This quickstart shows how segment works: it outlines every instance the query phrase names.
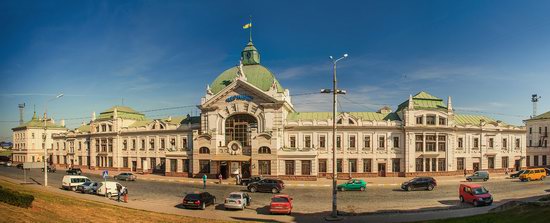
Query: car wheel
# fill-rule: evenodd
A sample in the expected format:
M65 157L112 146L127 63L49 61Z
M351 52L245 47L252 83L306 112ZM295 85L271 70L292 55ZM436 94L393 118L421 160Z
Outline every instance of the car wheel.
M430 184L427 189L430 191L432 191L434 188L435 187L431 184Z
M107 193L107 197L110 198L112 197L112 195L109 191L109 193Z
M202 203L201 208L201 210L205 210L206 206L205 203Z
M542 181L543 181L545 177L543 176L539 179Z
M473 204L475 208L476 207L479 205L477 200L474 200Z
M470 178L468 178L467 181L471 182L473 180Z
M289 210L288 215L291 215L291 211L290 212Z
M361 187L360 189L361 191L365 191L366 188L365 187Z
M344 192L346 190L344 189L346 188L342 187L341 186L340 191Z
M250 187L249 190L251 193L255 193L257 189L254 187Z
M484 178L483 181L487 181L488 179L489 178Z
M271 192L274 194L279 192L280 191L276 188L272 188Z
M76 187L72 187L70 188L72 191L76 191Z
M459 199L462 204L464 201L464 200L463 196L460 196Z
M486 205L490 206L492 205L492 202L491 202Z
M405 189L406 191L410 191L411 190L410 186L406 186Z
M216 204L216 198L213 198L213 203L211 204Z

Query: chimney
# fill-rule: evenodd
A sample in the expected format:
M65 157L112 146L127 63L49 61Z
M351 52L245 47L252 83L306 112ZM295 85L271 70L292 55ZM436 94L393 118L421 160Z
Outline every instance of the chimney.
M61 119L60 124L62 127L65 127L65 120L63 119Z
M451 96L448 96L448 101L447 105L448 109L448 112L452 112L453 111L452 106L452 101Z
M409 99L408 108L409 110L413 110L414 108L414 103L412 95L409 95Z
M96 117L96 113L94 111L92 114L92 121L95 121Z

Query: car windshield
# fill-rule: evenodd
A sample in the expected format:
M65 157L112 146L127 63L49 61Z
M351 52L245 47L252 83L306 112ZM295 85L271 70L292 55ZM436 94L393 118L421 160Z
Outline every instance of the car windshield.
M479 187L477 188L472 188L473 194L476 195L486 194L489 192L483 187Z
M229 197L231 199L241 199L241 195L239 194L230 194Z
M185 199L190 200L196 200L200 199L200 195L198 194L190 194L186 195Z
M91 182L86 182L82 185L87 186L88 186L93 183Z
M421 178L414 178L410 180L407 182L411 182L419 180Z
M288 202L288 199L284 197L274 197L273 199L272 197L272 202Z
M351 180L346 183L348 184L353 184L354 182L354 180Z

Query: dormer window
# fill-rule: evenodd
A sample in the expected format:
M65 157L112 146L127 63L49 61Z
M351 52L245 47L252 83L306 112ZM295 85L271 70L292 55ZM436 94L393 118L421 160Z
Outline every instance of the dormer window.
M342 119L338 119L340 120L337 120L337 124L342 124Z
M416 118L416 124L423 124L423 117L421 116L417 117Z
M353 125L355 125L355 123L352 119L348 119L348 124Z
M436 116L432 115L428 115L430 116L426 116L426 124L429 125L435 125Z
M442 117L439 117L439 125L446 125L446 118Z

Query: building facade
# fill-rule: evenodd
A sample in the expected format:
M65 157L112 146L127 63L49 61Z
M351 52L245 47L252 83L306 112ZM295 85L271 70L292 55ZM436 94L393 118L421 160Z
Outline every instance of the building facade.
M328 112L299 112L295 110L289 90L283 88L272 72L260 64L260 54L251 40L241 53L241 64L223 71L207 88L199 106L200 117L171 117L160 119L149 119L144 115L128 107L116 106L104 111L96 118L76 129L63 131L53 135L50 151L51 162L60 165L68 165L99 169L108 168L149 173L157 172L167 175L197 177L207 173L211 177L220 174L225 178L241 173L243 177L255 175L271 176L283 179L315 180L319 177L330 177L332 172L332 145L336 146L338 176L342 178L355 177L435 175L451 175L478 170L502 171L506 168L520 168L526 165L526 128L506 124L486 116L455 114L450 97L445 101L426 92L411 95L393 111L387 106L375 112L342 112L337 115L337 129L336 142L332 142L332 114Z
M548 143L548 129L550 126L550 111L545 113L531 118L532 119L525 120L527 132L527 147L526 166L531 167L540 167L549 165L550 153L550 146Z

